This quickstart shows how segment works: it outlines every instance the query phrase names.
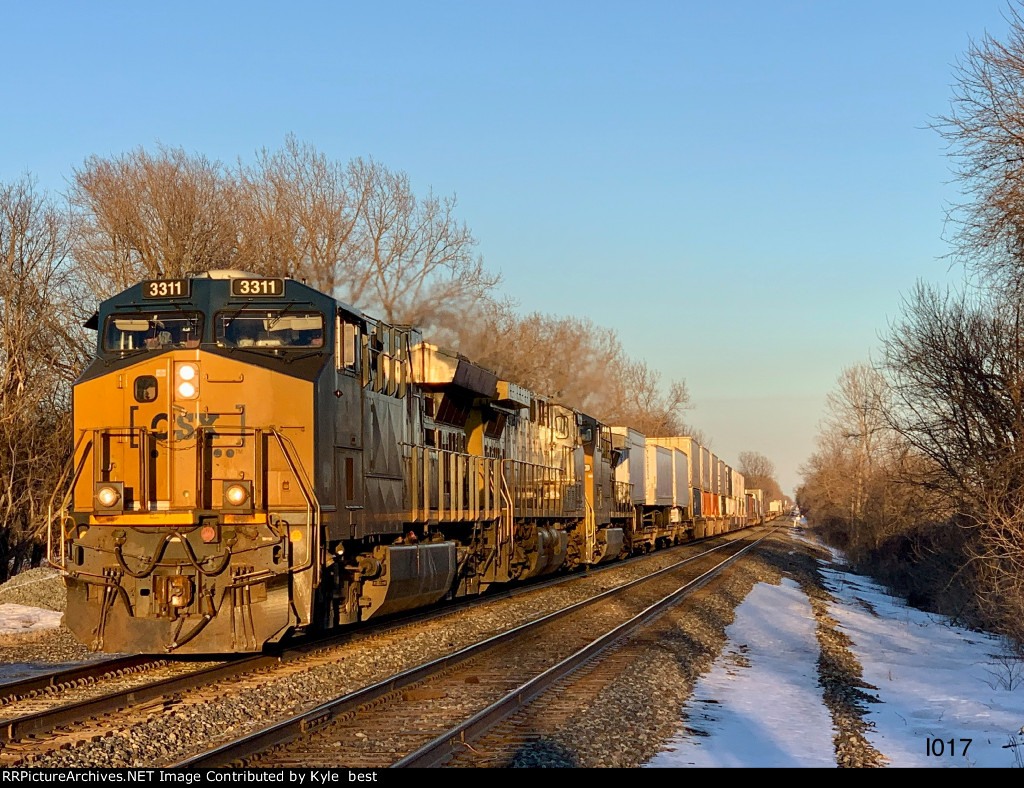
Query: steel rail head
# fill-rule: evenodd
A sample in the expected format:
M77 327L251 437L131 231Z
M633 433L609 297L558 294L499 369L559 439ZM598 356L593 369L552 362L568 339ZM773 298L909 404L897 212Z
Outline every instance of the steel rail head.
M195 769L229 765L272 747L284 745L303 735L306 731L329 723L332 719L355 709L392 691L404 688L446 668L462 662L532 631L639 584L673 571L700 558L728 547L730 542L710 548L699 556L691 556L647 575L616 586L594 596L419 666L404 671L385 680L319 705L314 708L235 740L173 764L168 768ZM718 566L725 565L753 546L752 543Z
M770 536L770 532L735 553L691 581L687 583L543 673L520 686L458 726L446 732L393 764L391 768L428 768L442 765L459 747L463 747L518 709L526 705L552 685L665 610L683 596L693 592L708 582L723 569Z

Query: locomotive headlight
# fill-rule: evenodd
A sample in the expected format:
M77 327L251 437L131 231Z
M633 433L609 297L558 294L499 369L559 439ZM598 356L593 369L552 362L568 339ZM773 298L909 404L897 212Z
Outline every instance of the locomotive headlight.
M245 487L234 483L225 490L225 498L232 506L240 506L244 504L248 497L248 492Z
M253 506L253 484L251 480L228 481L224 480L222 490L223 509L250 512Z
M96 494L97 501L105 508L110 508L116 505L120 498L119 492L113 487L106 486L100 488Z
M97 482L94 488L94 508L98 513L109 514L123 512L124 500L124 482L106 482Z
M179 398L184 399L195 399L198 395L199 371L197 365L190 363L181 363L176 365L175 369L177 380L176 393Z

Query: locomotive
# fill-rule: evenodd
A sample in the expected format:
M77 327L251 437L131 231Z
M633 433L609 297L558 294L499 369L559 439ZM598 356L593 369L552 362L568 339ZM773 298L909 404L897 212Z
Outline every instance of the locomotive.
M595 565L630 554L737 528L764 518L759 492L743 490L743 477L689 437L648 438L633 430L609 426L426 341L414 328L386 324L297 280L221 270L181 278L144 281L105 301L87 325L97 331L96 355L74 385L74 442L69 491L50 546L68 587L66 623L77 638L98 651L154 653L250 653L297 633L346 625L553 572Z

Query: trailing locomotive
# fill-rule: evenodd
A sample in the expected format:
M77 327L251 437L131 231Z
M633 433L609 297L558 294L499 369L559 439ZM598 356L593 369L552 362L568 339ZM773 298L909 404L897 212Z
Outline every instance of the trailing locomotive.
M623 555L737 528L764 517L758 491L744 491L742 477L690 438L646 438L633 430L614 428L517 385L464 358L424 342L417 330L387 325L300 282L225 270L192 277L143 282L102 303L90 326L98 330L97 354L74 386L74 460L70 489L51 552L58 552L68 592L66 622L77 637L98 651L200 653L256 651L293 633L347 624L485 590L489 586L615 559Z

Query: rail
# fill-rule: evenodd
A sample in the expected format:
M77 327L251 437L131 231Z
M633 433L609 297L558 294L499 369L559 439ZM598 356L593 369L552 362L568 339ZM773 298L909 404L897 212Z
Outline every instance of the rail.
M171 764L168 768L187 769L214 768L228 765L300 739L324 728L333 721L355 714L361 708L375 707L400 694L400 690L419 685L422 681L526 635L617 595L678 570L685 565L702 559L711 553L729 549L731 543L724 543L702 553L670 564L650 574L607 589L591 597L489 638L467 646L422 665L410 668L367 687L342 695L263 728L244 735L240 738ZM261 761L261 766L267 766L267 761ZM400 760L396 765L408 765Z
M637 631L685 596L705 585L725 568L759 545L772 534L769 533L745 546L716 565L662 598L539 675L521 685L460 724L438 736L430 742L392 764L392 768L424 768L441 766L452 755L466 748L474 740L506 718L515 711L528 705L543 692L579 667ZM626 588L675 569L679 566L674 564L666 569L605 593L617 593ZM707 552L720 549L724 544Z

